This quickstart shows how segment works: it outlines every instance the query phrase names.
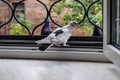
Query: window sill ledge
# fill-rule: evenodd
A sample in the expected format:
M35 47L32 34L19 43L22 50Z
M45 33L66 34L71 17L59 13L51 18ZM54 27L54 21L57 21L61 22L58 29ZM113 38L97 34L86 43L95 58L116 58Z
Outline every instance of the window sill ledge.
M106 49L105 47L105 52L104 52L107 57L113 62L120 67L120 50L115 47L112 45L107 45Z
M12 58L27 59L42 59L57 60L78 60L89 61L93 61L106 62L110 62L110 60L105 57L103 53L104 52L93 52L85 51L87 52L83 51L85 52L79 51L47 51L45 52L37 50L20 50L6 49L0 49L0 57L3 58Z

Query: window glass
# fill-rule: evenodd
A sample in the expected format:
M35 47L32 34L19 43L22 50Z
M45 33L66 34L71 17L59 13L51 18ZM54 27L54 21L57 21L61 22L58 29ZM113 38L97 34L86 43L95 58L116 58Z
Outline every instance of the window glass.
M111 20L112 21L111 25L112 29L111 27L111 38L112 36L111 40L112 44L116 46L117 47L119 47L120 45L120 1L119 0L116 0L112 1L112 6L111 15L112 13L111 17L112 15Z

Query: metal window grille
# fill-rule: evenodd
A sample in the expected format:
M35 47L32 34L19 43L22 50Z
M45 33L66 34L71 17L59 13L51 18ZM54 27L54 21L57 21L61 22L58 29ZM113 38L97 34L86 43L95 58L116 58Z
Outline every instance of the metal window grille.
M44 20L39 23L34 27L32 31L30 31L30 30L26 25L19 21L16 15L16 13L18 10L22 12L24 12L24 10L23 5L20 4L22 4L27 0L18 0L15 6L13 8L10 2L10 0L1 0L2 4L6 5L9 9L11 13L10 18L8 19L4 22L1 21L0 24L0 29L4 28L4 27L10 23L11 23L12 19L15 19L17 23L18 23L23 26L26 31L27 31L28 35L0 35L0 45L3 46L25 46L38 47L34 42L37 40L41 39L47 36L33 35L35 34L35 30L36 30L47 21L48 18L50 18L51 22L57 26L57 27L61 27L63 25L56 23L58 22L54 21L52 14L53 11L52 10L54 6L58 3L62 1L63 0L55 0L49 8L48 7L45 3L44 0L35 0L42 5L43 9L45 10L47 14L45 16ZM89 48L93 49L95 48L100 49L104 48L101 46L103 46L102 42L103 38L102 36L98 36L86 37L77 37L73 36L69 39L68 44L72 45L68 48ZM101 0L94 0L92 3L91 2L87 8L80 0L73 0L78 3L82 6L84 14L82 19L78 22L80 26L85 20L86 18L89 22L89 23L103 31L102 28L97 25L93 22L89 16L90 15L89 12L90 11L92 6L98 3ZM60 47L63 48L67 48L65 47ZM36 6L31 6L34 7ZM92 45L94 46L91 46Z

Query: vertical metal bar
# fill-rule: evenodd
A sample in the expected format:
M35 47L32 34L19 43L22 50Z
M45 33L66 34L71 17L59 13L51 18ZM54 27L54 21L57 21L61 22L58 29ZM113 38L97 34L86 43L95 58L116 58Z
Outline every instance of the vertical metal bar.
M120 19L120 13L118 12L120 12L119 8L120 2L119 0L117 0L117 31L116 29L117 33L117 37L116 41L117 39L117 44L119 44L120 42L119 38L120 36L120 23L119 25L120 21L119 17Z

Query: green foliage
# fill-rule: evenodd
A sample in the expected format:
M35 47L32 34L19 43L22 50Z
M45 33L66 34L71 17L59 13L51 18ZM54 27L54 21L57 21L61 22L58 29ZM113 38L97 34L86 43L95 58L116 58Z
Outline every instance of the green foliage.
M62 11L64 8L68 8L68 9L72 10L72 13L69 14L69 12L64 14L63 18L64 22L63 20L63 25L65 25L69 23L70 21L74 21L75 20L79 22L80 20L81 22L81 18L82 19L84 15L84 11L82 7L77 1L73 0L64 0L60 2L59 5L58 5L54 7L53 6L53 11L57 13L56 14L60 15ZM89 12L89 16L93 23L96 19L97 20L101 23L100 24L102 28L102 0L100 0L100 1L92 6ZM91 35L93 31L93 24L92 26L86 18L85 21L79 26L81 26L84 31L85 29L85 32L89 35ZM87 9L88 7L91 3L95 1L96 0L86 0L88 1L84 0L80 0L86 7Z
M64 16L64 23L62 24L68 24L68 21L69 23L72 19L71 14L70 16L67 12Z
M61 1L63 2L59 2L61 3L55 7L53 7L53 11L56 12L57 15L61 15L60 14L65 5L65 0Z
M21 25L18 23L12 23L11 26L10 34L13 35L24 35L28 33L26 29ZM32 22L28 20L26 20L24 19L24 15L22 14L17 15L19 16L19 18L20 22L27 26L28 29L29 27L29 30L32 26Z
M95 15L96 19L100 22L101 28L102 26L102 20L103 22L102 17L101 13L102 15L102 10L101 10Z
M83 16L84 12L82 9L83 9L80 4L73 0L69 0L71 1L65 3L65 8L67 8L72 9L72 13L69 15L70 19L69 21L69 18L67 19L68 21L67 22L68 24L70 20L71 21L76 20L76 21L80 21ZM65 14L64 17L62 18L65 18Z

